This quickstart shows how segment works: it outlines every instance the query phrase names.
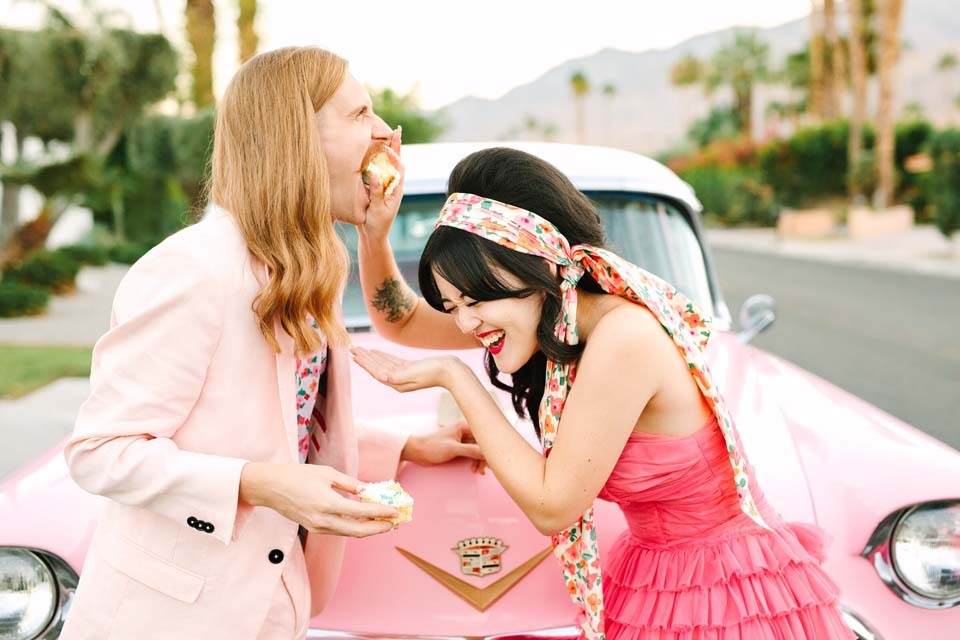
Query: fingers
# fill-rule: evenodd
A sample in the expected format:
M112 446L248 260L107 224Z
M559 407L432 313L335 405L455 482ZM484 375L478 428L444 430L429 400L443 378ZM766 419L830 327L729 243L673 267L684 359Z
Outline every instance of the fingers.
M375 202L377 204L382 205L385 199L383 183L377 175L371 174L369 178L369 193L372 206Z
M355 362L377 380L385 384L389 384L389 372L381 365L371 358L368 351L357 348L351 350Z
M331 467L326 467L327 476L331 483L332 487L355 495L359 490L359 482L358 480Z
M469 424L465 421L461 421L455 425L457 429L458 437L461 442L475 442L475 439Z
M408 364L410 362L400 358L379 350L368 350L367 353L373 358L383 364L387 364L397 366L402 366Z
M402 127L400 124L394 131L391 137L390 144L390 148L398 155L400 155L401 149Z
M335 516L349 516L354 518L371 519L388 519L397 517L398 513L395 508L382 504L370 502L362 502L345 498L338 500L333 503L331 513Z
M331 517L329 522L321 529L316 532L321 533L345 536L356 537L366 537L385 533L393 529L394 525L391 522L379 520L359 520L347 517Z
M410 385L416 385L411 380L405 380L403 373L411 363L377 350L364 350L357 349L356 358L362 358L363 362L358 359L358 363L366 369L380 381L402 391L413 390Z
M479 446L479 445L471 443L458 443L452 448L458 457L470 458L476 460L484 460L484 457Z

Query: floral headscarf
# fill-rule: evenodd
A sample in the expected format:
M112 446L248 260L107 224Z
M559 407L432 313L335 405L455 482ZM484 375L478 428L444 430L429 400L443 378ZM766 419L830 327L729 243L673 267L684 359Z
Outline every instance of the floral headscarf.
M450 196L440 214L437 226L447 226L467 231L518 252L539 256L559 266L564 308L554 332L557 338L570 345L578 344L576 284L588 272L604 291L642 304L654 314L684 357L702 393L717 418L726 442L741 509L761 526L766 526L751 495L744 457L740 450L733 423L709 371L703 352L710 336L709 321L692 302L663 280L605 249L588 245L572 246L551 222L532 212L476 195L456 193ZM597 537L591 506L574 525L552 537L554 553L560 561L569 592L581 611L580 624L587 639L596 640L604 639L602 585ZM547 361L545 395L538 409L544 455L548 456L557 434L565 400L576 376L576 362L564 365Z

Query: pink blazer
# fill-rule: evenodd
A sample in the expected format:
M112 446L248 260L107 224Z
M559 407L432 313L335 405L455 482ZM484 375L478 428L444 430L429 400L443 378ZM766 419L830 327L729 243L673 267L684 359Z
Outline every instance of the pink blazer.
M298 525L268 508L255 508L238 501L239 476L246 461L294 462L298 460L293 341L278 325L274 330L283 351L277 355L262 337L250 305L261 286L255 274L263 267L251 257L232 215L218 209L202 221L167 238L132 267L116 292L110 330L97 342L93 355L90 396L83 404L65 454L73 478L84 490L110 498L86 557L81 579L62 637L66 640L124 638L253 638L261 627L291 548L298 543ZM320 445L308 462L329 465L367 480L393 477L406 436L362 430L359 447L364 465L358 470L358 443L352 420L348 353L332 348L328 365L328 394L321 408L328 429L313 429ZM324 607L336 584L345 539L333 536L308 535L305 553L314 616Z

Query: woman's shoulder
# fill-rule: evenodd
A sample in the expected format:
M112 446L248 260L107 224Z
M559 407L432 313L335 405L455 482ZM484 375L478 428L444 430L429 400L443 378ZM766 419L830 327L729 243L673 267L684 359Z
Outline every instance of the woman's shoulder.
M638 340L643 341L658 337L665 332L655 314L644 305L619 296L607 295L604 298L604 308L593 329L592 337L604 336L608 339L617 339L633 341Z
M672 340L652 311L643 305L617 296L609 296L602 314L597 320L587 341L587 352L608 352L624 359L639 357L648 363L653 359L660 357L673 357L675 350Z

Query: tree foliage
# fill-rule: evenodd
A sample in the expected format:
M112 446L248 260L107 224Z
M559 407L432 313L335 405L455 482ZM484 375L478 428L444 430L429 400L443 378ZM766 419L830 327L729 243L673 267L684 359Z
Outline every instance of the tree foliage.
M445 125L440 115L427 113L420 108L415 92L401 94L391 89L387 88L377 91L371 91L371 96L375 112L392 127L403 126L403 143L423 143L433 141L443 133Z

